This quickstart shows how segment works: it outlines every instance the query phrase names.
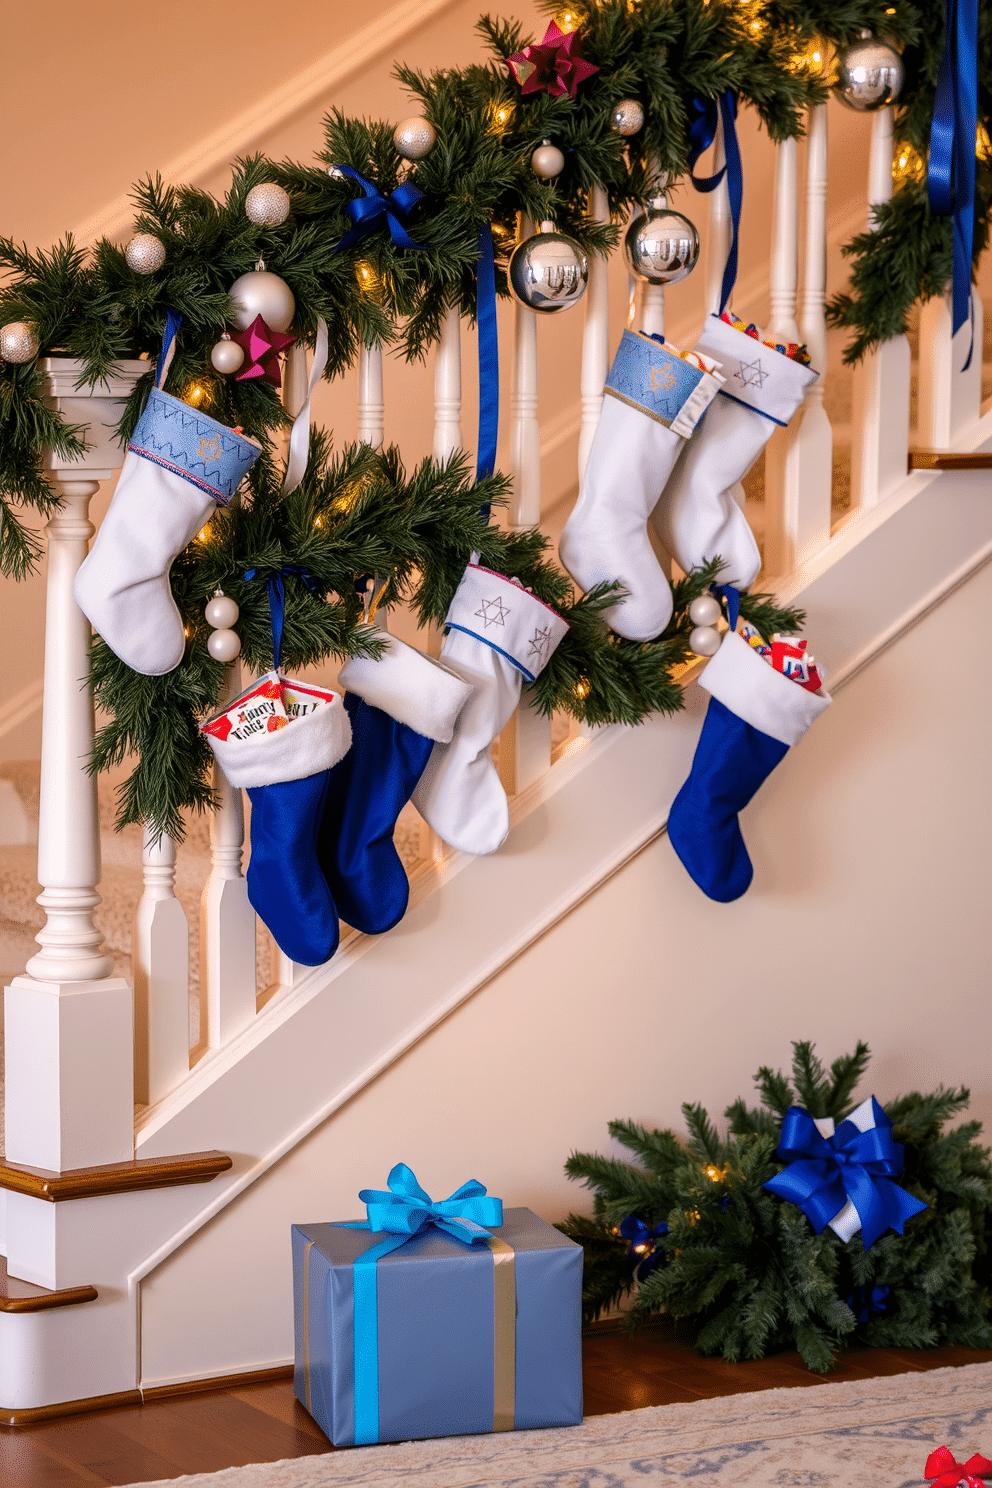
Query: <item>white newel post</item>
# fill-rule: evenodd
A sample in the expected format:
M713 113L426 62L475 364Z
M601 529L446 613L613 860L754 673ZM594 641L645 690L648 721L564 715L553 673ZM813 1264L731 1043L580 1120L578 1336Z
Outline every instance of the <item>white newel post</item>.
M94 531L87 509L102 480L111 480L123 459L114 432L130 390L149 364L136 361L117 363L108 381L85 393L74 387L83 365L70 359L42 360L47 396L70 424L87 424L88 451L76 460L62 462L50 451L45 463L60 486L64 504L49 521L38 872L46 924L37 937L41 949L5 991L6 1154L9 1161L57 1171L130 1159L133 1155L133 1023L131 986L116 976L93 920L101 871L96 781L87 768L94 737L93 699L87 681L90 626L73 599L72 584ZM11 1257L11 1274L18 1275L19 1260Z
M135 1101L149 1106L176 1087L189 1071L189 931L185 910L175 895L176 843L166 835L157 841L152 827L146 825L142 853L143 892L136 911L133 934Z
M797 147L794 138L778 143L777 153L770 292L771 318L766 335L779 342L794 342L799 340L799 329L795 319L798 275L798 214ZM770 574L787 574L794 567L798 551L799 505L798 472L792 455L796 438L794 424L790 430L776 430L765 452L765 571Z
M598 255L589 255L581 374L581 424L578 455L578 474L581 481L602 408L603 390L609 367L609 300L608 259ZM602 187L593 186L589 194L589 214L595 221L609 224L608 194Z
M911 348L904 334L878 345L854 369L852 398L851 508L874 505L906 476L909 436L911 376ZM893 110L890 106L873 117L868 198L870 208L889 202L892 194Z
M384 405L382 349L378 346L363 346L360 355L358 379L358 439L376 448L382 444L384 436Z

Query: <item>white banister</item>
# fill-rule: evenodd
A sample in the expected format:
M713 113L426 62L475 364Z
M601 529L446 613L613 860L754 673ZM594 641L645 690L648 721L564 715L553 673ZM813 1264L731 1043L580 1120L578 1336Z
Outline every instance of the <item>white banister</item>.
M463 444L461 421L462 389L460 332L461 324L458 307L452 307L446 313L442 322L441 335L435 359L434 394L435 414L433 452L435 460L444 461Z
M952 337L951 293L949 284L946 293L921 304L919 319L919 378L917 439L922 447L939 450L950 448L961 433L977 421L981 408L984 313L981 296L973 287L971 295L972 322L966 321ZM964 367L973 344L971 363Z
M142 852L143 891L135 914L132 951L135 1006L134 1013L135 1101L152 1105L176 1087L189 1070L189 932L185 911L175 895L176 843L166 835L157 840L153 829L146 826Z
M581 480L601 412L604 386L609 367L609 298L608 261L604 256L589 255L589 276L587 285L581 373L581 424L578 455L578 473ZM592 186L589 195L589 215L598 222L609 224L608 194L601 186Z
M875 504L906 476L909 439L911 380L911 349L906 335L896 336L874 348L854 369L852 392L851 470L851 508ZM887 203L892 196L893 108L889 107L873 115L868 196L869 209Z
M645 335L665 335L665 290L663 284L652 284L646 281L641 281L639 315L637 326ZM650 208L663 208L667 206L667 195L661 194L654 197L649 204Z
M720 182L710 193L710 226L707 251L705 297L707 313L720 313L723 277L732 242L732 229L728 183L726 173ZM726 165L722 115L721 113L714 144L713 174L719 173Z
M538 419L538 380L537 313L518 302L515 306L514 373L511 406L511 437L513 488L509 517L511 527L524 529L539 524L541 512L541 443ZM529 217L519 214L518 240L522 241L533 233L534 226Z
M796 140L788 139L778 143L770 279L771 318L766 334L777 342L797 342L799 337L796 315L798 268L798 197ZM794 567L799 545L799 504L798 473L795 460L790 458L795 448L796 437L794 424L790 430L776 430L765 452L765 571L774 574L787 573Z
M363 346L360 355L358 377L358 434L359 440L376 447L382 444L384 436L383 360L381 346Z

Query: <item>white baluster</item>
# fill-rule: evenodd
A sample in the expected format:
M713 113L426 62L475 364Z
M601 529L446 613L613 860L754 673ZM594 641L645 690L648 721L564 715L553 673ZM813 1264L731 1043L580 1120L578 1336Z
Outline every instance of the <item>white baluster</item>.
M707 252L706 275L706 308L709 313L720 314L723 277L732 242L732 228L728 182L726 174L710 194L710 227ZM726 165L722 115L721 113L714 144L713 174L717 174Z
M297 339L289 349L285 362L282 392L282 401L287 412L293 419L302 407L307 397L309 376L308 351L306 343ZM288 430L286 436L288 443Z
M378 346L363 346L360 355L359 367L358 416L358 436L360 440L373 446L382 445L384 435L384 406L382 349Z
M47 523L48 549L38 868L46 923L36 937L41 948L27 963L27 975L16 977L5 993L6 1067L6 1152L8 1160L54 1170L126 1160L133 1155L133 1019L131 990L124 979L111 976L114 962L102 951L102 935L92 922L101 872L96 781L87 768L94 737L93 701L87 681L90 626L74 602L72 584L94 530L87 511L100 482L59 472L63 505Z
M636 328L646 335L665 335L665 304L664 285L641 281L640 290L639 323ZM662 193L651 199L649 206L653 208L663 208L667 206L667 196Z
M909 441L911 378L911 349L906 335L899 335L877 346L854 369L852 392L851 507L874 505L906 476ZM888 202L892 195L893 110L890 106L873 116L868 199L870 208Z
M171 1092L189 1070L189 934L185 911L175 896L176 843L165 835L157 842L152 828L146 826L142 854L143 891L134 921L132 957L135 1001L134 1017L135 1101L150 1105Z
M609 300L608 263L605 257L592 254L589 258L589 276L585 299L586 303L581 374L581 425L578 456L578 473L581 480L601 412L604 386L609 367ZM602 187L593 186L589 195L589 215L596 221L609 224L608 194Z
M540 522L541 506L540 432L537 414L538 392L537 313L518 303L515 308L514 378L511 406L511 437L513 480L513 493L509 511L510 526L519 529L535 526ZM521 241L533 232L534 224L524 214L520 214L518 236Z
M440 342L436 353L434 386L435 398L435 416L433 449L434 459L446 461L452 453L462 447L461 409L462 393L461 368L460 315L457 307L452 307L446 313L442 323Z
M253 1020L256 1012L256 917L248 899L246 882L241 870L244 838L244 810L241 790L232 788L215 762L212 779L219 803L211 822L211 869L201 898L200 921L200 1045L215 1049L223 1046ZM237 660L229 665L217 706L231 700L241 689L241 666Z
M797 161L796 140L788 139L777 145L777 160L770 289L771 319L767 332L768 338L780 342L798 342L799 332L795 317L798 270L798 238ZM790 456L795 446L795 428L777 431L767 447L765 463L765 571L775 574L788 573L795 565L799 547L800 507L797 468Z

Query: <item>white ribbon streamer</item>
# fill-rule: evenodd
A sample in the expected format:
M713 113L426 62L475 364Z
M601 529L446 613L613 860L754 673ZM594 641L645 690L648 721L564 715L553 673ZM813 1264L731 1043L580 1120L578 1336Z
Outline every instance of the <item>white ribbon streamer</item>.
M325 368L328 355L328 327L323 317L318 316L316 341L306 397L294 421L290 437L288 457L282 492L286 496L296 489L302 480L307 468L310 438L310 421L312 396Z

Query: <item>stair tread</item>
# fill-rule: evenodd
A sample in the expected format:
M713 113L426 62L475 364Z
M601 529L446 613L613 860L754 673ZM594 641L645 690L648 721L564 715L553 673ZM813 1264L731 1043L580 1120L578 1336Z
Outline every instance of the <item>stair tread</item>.
M60 1173L2 1160L0 1164L0 1188L52 1202L207 1182L233 1166L231 1157L217 1150L155 1158L137 1159L127 1162L66 1170Z
M6 1259L0 1256L0 1312L23 1313L81 1304L98 1299L98 1293L95 1287L87 1285L52 1290L8 1276Z

